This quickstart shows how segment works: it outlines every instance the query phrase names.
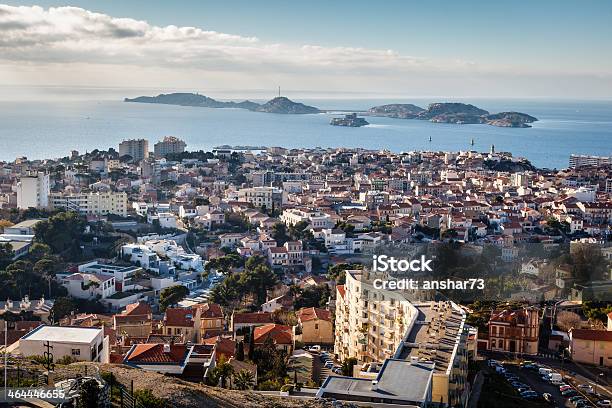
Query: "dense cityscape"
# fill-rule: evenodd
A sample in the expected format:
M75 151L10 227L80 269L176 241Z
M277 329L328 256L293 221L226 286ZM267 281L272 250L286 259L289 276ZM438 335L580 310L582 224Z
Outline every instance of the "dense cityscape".
M612 354L612 246L612 157L572 155L565 170L536 169L528 160L490 147L490 152L380 151L346 148L218 147L209 152L188 150L185 141L169 135L150 147L148 139L125 140L116 147L43 160L22 158L0 163L0 309L5 384L11 387L56 386L85 404L88 398L101 406L176 407L207 406L364 406L471 407L610 406ZM377 287L375 281L396 278L371 266L374 254L394 254L408 258L432 259L435 279L483 279L483 287L391 290Z

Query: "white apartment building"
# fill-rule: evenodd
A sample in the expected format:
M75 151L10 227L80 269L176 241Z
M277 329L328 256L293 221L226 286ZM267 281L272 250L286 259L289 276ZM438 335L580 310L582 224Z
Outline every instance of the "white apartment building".
M19 350L22 355L27 357L44 355L47 350L46 345L48 344L52 347L51 352L55 361L67 356L82 361L105 363L109 363L109 337L104 335L104 329L95 327L83 327L49 326L42 325L27 334L19 340Z
M612 156L601 156L583 155L579 155L573 154L570 155L569 164L570 167L593 166L603 166L607 165L612 164Z
M167 136L161 141L155 143L154 148L154 154L156 158L160 158L164 157L169 154L181 153L185 151L186 145L184 141L173 136Z
M307 222L313 229L324 228L331 228L334 224L329 215L317 210L293 208L284 210L279 219L288 226L292 226L302 222Z
M75 273L62 278L62 284L67 290L70 296L80 299L105 299L115 294L116 292L115 280L114 276L90 273Z
M50 179L48 174L42 172L38 172L22 176L17 184L17 207L20 209L26 209L31 207L36 208L47 208L49 205Z
M284 194L283 190L273 187L254 187L250 188L244 188L237 191L239 201L251 203L254 207L259 208L264 206L268 209L275 207L279 209L284 202Z
M148 141L145 139L131 139L122 141L119 145L119 155L122 156L128 155L132 157L135 162L143 160L148 158L149 154L148 145Z
M68 210L77 212L81 214L92 215L107 215L111 214L121 216L127 216L128 208L127 193L123 192L87 192L83 193L75 193L71 194L57 193L52 193L48 196L51 208Z
M335 339L334 352L340 361L354 356L361 363L381 363L391 360L405 360L413 363L434 364L431 400L438 402L443 406L466 406L468 394L466 390L469 326L465 325L466 312L454 303L449 301L440 302L426 300L432 298L433 293L420 290L389 290L375 289L372 281L376 278L389 278L366 271L354 270L346 272L346 284L337 286L335 325Z

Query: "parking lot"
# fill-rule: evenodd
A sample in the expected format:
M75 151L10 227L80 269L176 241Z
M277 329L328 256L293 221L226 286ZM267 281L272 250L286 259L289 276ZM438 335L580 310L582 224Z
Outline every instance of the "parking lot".
M561 377L554 385L541 377L542 373L539 369L547 369L544 365L528 364L521 366L515 362L500 361L499 364L495 364L495 360L489 360L488 367L489 372L510 387L505 387L506 393L525 399L525 403L519 406L532 407L546 406L565 407L598 407L607 405L596 405L598 401L602 400L603 396L595 397L595 391L592 386L577 382L572 378L556 371L552 371L557 377ZM562 395L560 390L561 382L569 387L571 395L566 397ZM577 403L569 398L573 396L573 400L581 399L586 400L582 403ZM550 395L547 402L543 397L544 393ZM533 391L530 395L526 393L521 397L520 392L528 392Z

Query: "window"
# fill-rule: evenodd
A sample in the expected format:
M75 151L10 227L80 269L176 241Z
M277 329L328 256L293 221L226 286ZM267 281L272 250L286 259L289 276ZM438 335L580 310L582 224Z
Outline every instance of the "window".
M80 349L71 349L71 355L74 356L80 356Z

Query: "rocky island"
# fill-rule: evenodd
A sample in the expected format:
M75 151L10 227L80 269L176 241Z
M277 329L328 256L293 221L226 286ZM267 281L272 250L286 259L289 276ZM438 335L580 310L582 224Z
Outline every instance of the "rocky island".
M405 119L414 119L427 120L437 123L470 124L485 124L503 127L519 127L521 128L530 127L529 123L537 121L538 119L528 114L517 112L504 112L492 114L485 110L470 104L460 103L431 103L426 110L411 104L395 104L383 105L370 108L366 114L373 116L378 116Z
M287 98L279 96L254 109L255 111L260 112L284 114L309 114L320 113L320 109L300 103L294 102Z
M317 108L300 103L294 102L285 97L277 97L263 104L258 103L246 100L241 102L227 101L229 102L219 101L209 97L195 93L172 93L168 94L162 94L152 97L146 96L142 96L134 98L124 98L124 102L146 103L213 108L234 108L245 109L251 111L284 114L310 114L321 112Z
M432 103L425 109L413 104L389 104L373 107L361 114L370 116L403 119L410 119L427 120L437 123L470 124L487 124L492 126L525 128L538 119L530 115L519 112L501 112L492 114L485 110L470 104L460 103ZM134 98L124 98L125 102L145 103L214 108L228 108L243 109L255 112L261 112L281 114L314 114L329 111L323 111L315 107L292 101L286 97L278 96L263 104L258 103L247 100L241 102L229 101L221 101L196 93L172 93L153 96L142 96ZM341 118L333 118L329 124L339 126L359 127L369 124L365 119L348 116Z
M411 104L388 104L375 107L369 109L367 113L372 116L377 116L394 118L407 119L412 119L417 117L419 113L423 112L425 110L418 106Z
M348 114L343 118L331 118L330 125L336 126L355 127L359 127L364 126L370 124L364 118L358 117L357 117L356 113Z

